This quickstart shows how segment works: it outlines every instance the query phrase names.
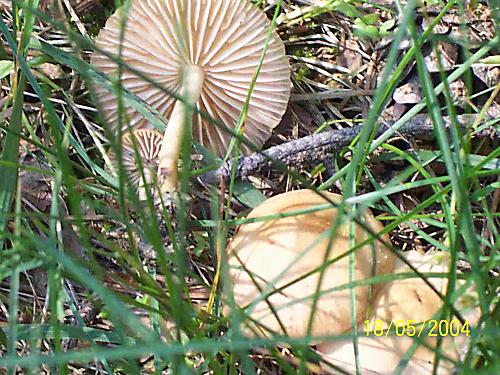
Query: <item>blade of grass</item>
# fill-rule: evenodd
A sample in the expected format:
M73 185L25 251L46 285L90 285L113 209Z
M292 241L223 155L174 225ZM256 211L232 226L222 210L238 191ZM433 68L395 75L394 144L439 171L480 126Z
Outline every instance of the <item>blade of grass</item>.
M15 134L21 132L22 125L23 99L23 93L26 82L24 75L21 75L16 89L14 90L15 94L12 112L9 127L12 133L8 132L5 138L2 152L0 158L0 181L3 181L0 185L0 232L6 231L8 222L17 184L18 172L18 168L17 163L19 155L19 150L20 138ZM0 253L3 248L3 240L0 236Z
M481 265L479 259L479 248L473 226L473 221L470 206L467 197L468 195L466 189L468 176L465 174L464 165L469 164L465 161L455 162L461 159L461 150L459 137L456 124L452 127L451 131L454 147L449 143L446 129L441 114L436 92L432 85L430 77L425 67L425 62L421 51L417 49L416 52L417 68L423 88L426 105L435 128L436 138L444 160L454 195L457 197L460 212L459 223L460 232L468 250L469 260L472 266L472 271L477 290L484 290L485 281L481 271ZM483 314L488 314L488 304L483 293L479 293L480 303L480 307ZM415 25L410 23L410 34L415 44L418 43L417 40ZM448 80L442 83L444 91L448 82Z
M0 157L0 161L15 163L18 161L20 139L16 134L20 133L22 128L22 122L24 98L24 92L26 85L26 78L20 69L20 60L26 55L31 32L32 34L34 20L33 13L28 11L23 14L23 20L21 37L19 43L19 48L17 49L7 28L1 30L6 38L10 37L12 41L11 48L16 52L15 70L13 76L12 91L14 99L9 128L13 132L6 135L4 142L4 146ZM10 168L4 165L0 165L0 181L2 181L0 188L0 232L5 231L7 225L9 212L10 212L16 188L18 172L17 168ZM38 7L38 0L32 0L28 2L31 7ZM3 241L0 237L0 252L3 248ZM13 10L16 10L16 1L13 1ZM16 29L16 22L14 22L14 32Z

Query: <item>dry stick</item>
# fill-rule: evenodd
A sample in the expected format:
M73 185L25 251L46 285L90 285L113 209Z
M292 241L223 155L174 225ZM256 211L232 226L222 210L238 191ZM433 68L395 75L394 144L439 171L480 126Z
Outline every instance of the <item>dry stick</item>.
M270 167L273 163L270 159L278 161L295 168L304 165L324 160L329 157L335 152L350 144L360 132L362 124L351 128L347 128L320 133L312 135L275 146L263 151L240 157L238 161L236 176L238 178L246 177L261 169ZM434 138L433 124L429 116L425 114L421 114L414 117L398 131L399 135L413 136L419 138ZM208 184L218 184L221 178L228 179L231 174L232 159L215 170L205 173L199 177L202 182ZM500 133L492 127L476 133L476 137L489 138L496 140L500 139ZM459 115L457 119L463 129L475 122L477 115ZM380 126L377 132L377 137L384 133L392 125L391 121ZM443 118L447 127L451 126L451 119L447 116Z

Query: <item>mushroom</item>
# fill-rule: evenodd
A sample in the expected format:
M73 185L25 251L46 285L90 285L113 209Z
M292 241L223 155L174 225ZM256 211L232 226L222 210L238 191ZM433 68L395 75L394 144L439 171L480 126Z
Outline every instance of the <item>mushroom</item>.
M153 0L147 1L131 0L125 17L120 9L112 15L97 37L96 44L101 50L114 55L119 55L125 65L121 80L121 85L163 115L170 118L164 136L165 141L159 156L159 177L165 177L161 190L168 193L177 189L177 163L186 126L186 115L193 107L230 128L235 129L264 51L270 24L265 14L247 0ZM244 125L244 135L259 148L267 140L285 112L290 92L290 70L283 43L273 30L251 97ZM232 135L211 124L198 112L192 118L194 139L219 155L223 155L227 149ZM96 87L96 95L107 121L115 132L118 122L118 102L115 95L102 87ZM118 68L114 61L98 51L92 55L91 62L98 70L110 76L116 75ZM124 128L129 126L135 129L153 127L150 123L131 106L125 103L125 110L129 123ZM135 74L134 70L142 73L165 89L160 89ZM125 21L123 36L120 30L124 17ZM170 93L175 93L183 100L176 100Z
M273 332L299 338L307 334L308 321L312 312L313 297L318 283L318 271L288 286L291 282L322 266L330 244L328 261L350 251L349 236L349 224L344 218L333 236L328 232L337 219L338 212L334 205L322 210L292 216L278 217L295 211L314 208L315 206L328 204L327 200L311 190L298 190L275 196L264 202L251 211L247 218L255 218L275 214L277 218L241 225L227 250L230 277L236 305L243 308L249 306L246 312L251 319L242 330L247 336L268 335ZM314 314L311 332L313 336L338 334L351 330L351 295L348 287L333 291L329 289L350 283L349 254L327 266L321 286L321 292ZM358 281L391 271L393 263L392 253L376 239L355 250L355 271L353 277ZM355 287L355 299L358 323L364 319L370 301L371 285ZM381 232L382 226L367 209L360 218L375 233ZM355 241L358 245L370 236L360 225L356 225ZM256 301L263 291L268 292L285 287L267 298L277 315L275 315L265 300ZM328 199L336 203L341 202L341 196L332 193L322 192ZM380 236L384 242L390 243L386 234ZM224 312L230 313L227 303ZM286 332L283 332L280 321L284 326Z
M162 143L163 136L158 131L151 129L138 129L131 132L127 132L122 138L121 144L122 158L122 164L128 178L132 185L138 189L138 195L140 200L146 200L146 188L151 188L154 182L154 178L157 172L158 164L158 159ZM117 169L119 165L115 153L110 152L110 159ZM141 164L138 163L136 155L140 157Z
M402 335L403 325L412 324L418 331L420 327L418 323L440 318L435 316L442 305L442 301L428 285L420 278L405 278L392 281L385 284L378 293L375 300L373 314L369 322L369 327L374 327L376 320L383 333L381 337L377 337L373 332L368 335L363 333L358 338L358 358L360 367L363 374L392 374L405 354L409 350L417 336ZM343 339L320 344L316 347L328 362L347 371L355 371L355 360L353 343L351 339ZM436 253L430 253L423 255L415 251L410 251L404 254L407 260L420 272L447 273L449 268L447 257ZM425 375L432 373L435 352L420 344L413 354L402 374ZM459 359L459 352L466 342L463 337L452 337L448 334L443 340L441 347L442 353L445 357L455 361ZM427 280L439 291L444 294L447 286L447 277L431 277ZM438 374L454 374L454 365L448 359L442 358L439 363ZM403 273L414 272L404 262L398 260L394 273ZM425 344L434 349L437 343L437 338L426 337ZM393 329L399 324L399 336L390 333L385 337L391 321ZM472 316L476 312L472 310L466 315L470 324L478 319ZM365 324L359 327L359 332L366 332ZM427 330L433 328L428 325L423 327ZM411 328L405 328L406 332L411 332Z

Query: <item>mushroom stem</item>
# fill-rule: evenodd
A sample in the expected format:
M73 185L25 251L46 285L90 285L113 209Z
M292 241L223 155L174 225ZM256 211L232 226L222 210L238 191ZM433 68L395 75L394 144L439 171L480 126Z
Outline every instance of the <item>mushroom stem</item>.
M188 116L192 109L196 104L201 93L204 77L204 73L202 68L196 65L187 65L183 70L183 83L180 91L180 95L185 101L177 100L169 120L164 136L162 145L159 156L159 167L158 172L160 184L161 193L172 193L178 190L178 162L185 130L189 126L191 126L192 116Z
M139 201L143 201L147 200L147 196L146 189L150 189L153 185L154 181L154 176L151 172L151 170L145 168L143 172L144 174L144 180L141 175L141 182L139 186L138 193L138 195Z

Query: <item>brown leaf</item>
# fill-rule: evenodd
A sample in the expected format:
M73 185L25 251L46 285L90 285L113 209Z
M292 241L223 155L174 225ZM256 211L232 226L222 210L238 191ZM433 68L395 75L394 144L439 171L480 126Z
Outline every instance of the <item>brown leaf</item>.
M47 170L47 168L42 167L38 162L33 160L23 162L24 167L29 165L30 169L21 168L19 175L23 200L27 200L29 204L42 212L47 212L50 206L52 198L51 182L53 178L50 176L42 173L43 170ZM32 168L39 169L40 171L33 170Z
M463 108L467 103L467 89L465 84L463 80L460 79L455 81L450 84L450 90L451 96L454 102L459 106Z
M419 103L422 99L422 91L420 82L417 75L413 75L407 83L397 88L396 89L393 95L393 99L399 104L412 104Z
M450 29L450 25L447 23L441 20L436 24L432 30L434 34L447 34ZM433 18L425 17L424 17L422 21L422 28L425 30L430 27L431 23L435 20Z
M52 80L58 79L62 77L63 73L63 72L62 68L58 65L50 63L45 63L38 66L37 69L42 72L45 76Z
M450 43L444 42L439 42L436 47L441 61L442 69L446 71L451 70L456 64L457 59L458 55L458 48ZM436 53L432 50L425 58L426 67L429 72L439 72L440 70Z
M337 65L347 68L352 72L357 71L362 65L362 59L361 54L355 51L359 49L358 43L352 39L347 39L343 49L337 57L336 62Z
M500 81L500 65L478 63L472 65L472 69L475 75L488 87L492 87L497 85Z

